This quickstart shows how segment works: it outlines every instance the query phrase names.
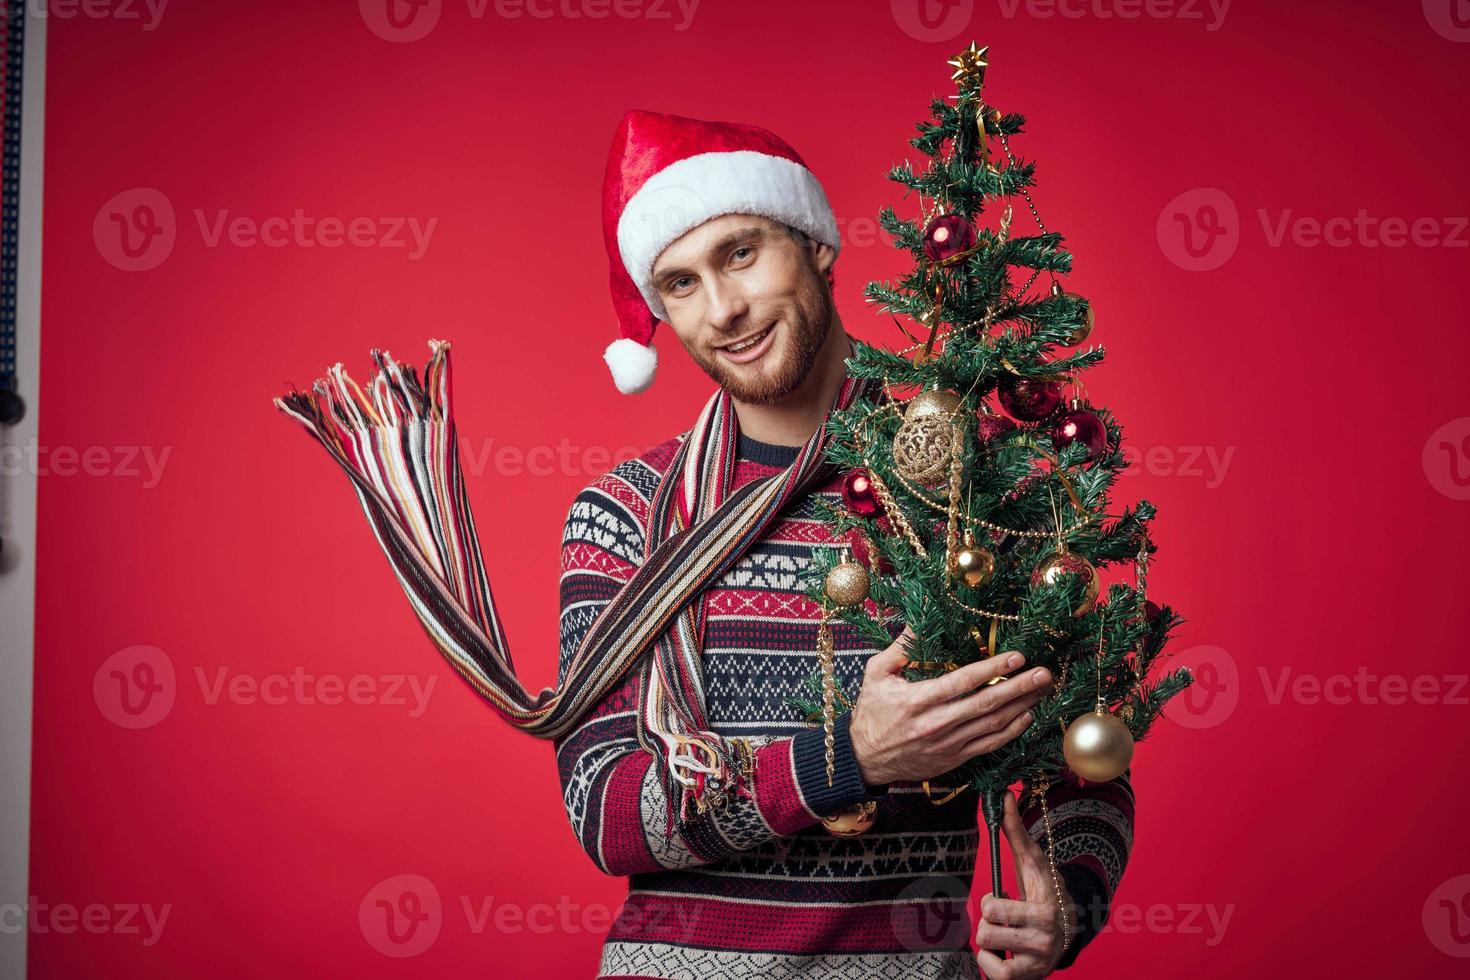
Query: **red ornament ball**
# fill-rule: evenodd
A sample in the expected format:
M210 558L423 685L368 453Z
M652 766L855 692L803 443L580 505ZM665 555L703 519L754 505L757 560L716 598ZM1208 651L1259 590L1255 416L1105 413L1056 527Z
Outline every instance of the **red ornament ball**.
M850 535L849 542L852 552L853 560L866 568L873 569L872 559L874 552L866 535L859 531L853 531ZM891 575L894 571L893 565L881 553L877 555L878 561L877 571L881 575Z
M977 416L977 435L980 443L985 444L1005 436L1017 428L1012 420L1003 416L982 413Z
M1076 410L1062 416L1055 424L1052 430L1052 439L1055 446L1059 451L1079 441L1087 448L1087 461L1097 459L1106 448L1107 432L1103 421L1095 414L1086 410Z
M1008 374L999 385L997 395L1001 407L1016 420L1026 422L1039 422L1053 414L1062 403L1062 386L1056 381L1027 378Z
M847 472L842 484L842 498L846 507L855 514L864 517L875 517L883 511L870 475L865 469L855 469Z
M924 233L922 246L925 255L931 262L939 262L972 247L975 241L975 232L973 226L960 215L949 214L936 217L927 226Z

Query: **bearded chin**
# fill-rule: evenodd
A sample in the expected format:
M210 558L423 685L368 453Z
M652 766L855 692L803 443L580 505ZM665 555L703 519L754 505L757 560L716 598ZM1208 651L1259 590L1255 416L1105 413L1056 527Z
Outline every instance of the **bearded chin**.
M765 405L775 404L798 389L810 372L831 326L833 309L830 293L813 277L806 277L792 307L790 316L785 318L787 338L781 362L751 378L740 376L718 360L719 355L714 355L708 360L698 359L705 372L734 399L748 404Z

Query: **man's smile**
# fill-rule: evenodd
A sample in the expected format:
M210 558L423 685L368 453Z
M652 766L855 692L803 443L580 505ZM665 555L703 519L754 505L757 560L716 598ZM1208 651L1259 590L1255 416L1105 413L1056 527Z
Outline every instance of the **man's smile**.
M773 344L774 333L777 323L758 332L717 348L726 359L734 363L744 364L752 362L765 354Z

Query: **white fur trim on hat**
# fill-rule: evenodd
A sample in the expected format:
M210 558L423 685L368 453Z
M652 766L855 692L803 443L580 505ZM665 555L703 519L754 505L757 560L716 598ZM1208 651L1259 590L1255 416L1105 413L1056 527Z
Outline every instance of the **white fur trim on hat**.
M629 200L618 221L617 240L624 266L657 319L667 320L666 312L652 284L652 267L658 255L677 238L711 218L734 213L757 214L792 226L840 251L840 241L836 221L821 184L807 168L791 160L754 150L708 152L679 160L650 177Z
M609 345L605 350L604 359L611 371L616 386L623 394L637 394L650 387L654 379L657 362L656 349L651 345L646 346L628 338L620 338Z

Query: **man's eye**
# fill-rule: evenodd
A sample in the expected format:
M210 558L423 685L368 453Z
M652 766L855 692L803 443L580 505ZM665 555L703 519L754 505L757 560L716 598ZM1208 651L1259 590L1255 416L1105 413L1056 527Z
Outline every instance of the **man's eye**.
M752 246L741 246L731 253L733 259L742 260L746 257L753 255L754 250Z
M677 292L686 288L692 284L692 277L680 277L670 283L671 290Z

